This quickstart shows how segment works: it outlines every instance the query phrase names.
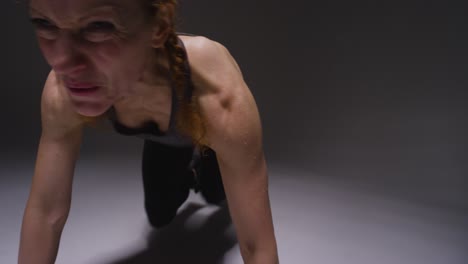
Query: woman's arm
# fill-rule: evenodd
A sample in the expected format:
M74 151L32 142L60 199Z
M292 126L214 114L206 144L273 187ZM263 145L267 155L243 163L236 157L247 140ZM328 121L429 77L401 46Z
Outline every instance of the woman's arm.
M254 264L254 263L271 264L279 263L268 192L268 180L267 169L262 144L262 133L260 119L255 101L244 80L236 63L229 53L222 45L204 38L199 38L188 45L189 60L192 66L193 80L198 90L200 107L207 127L207 138L210 147L216 151L232 219L236 229L242 256L245 263Z
M23 218L18 259L18 263L23 264L50 264L55 262L61 234L68 215L70 205L73 173L81 142L82 130L77 117L59 92L53 73L50 73L42 94L41 107L42 131L40 139L34 173L30 192Z

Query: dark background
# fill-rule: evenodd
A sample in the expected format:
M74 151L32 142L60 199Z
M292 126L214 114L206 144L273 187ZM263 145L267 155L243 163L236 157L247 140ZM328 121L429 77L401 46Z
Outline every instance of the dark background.
M450 207L459 210L468 210L467 119L468 26L467 9L463 1L351 1L281 1L181 0L179 31L207 36L224 44L237 60L256 99L262 116L265 148L269 164L291 169L291 174L299 169L311 177L321 177L349 183L364 189L398 198L433 206ZM4 163L22 158L34 160L40 131L39 103L42 86L49 69L40 54L28 18L25 4L7 0L0 3L2 65L0 74L2 89L0 144ZM88 131L83 151L87 157L110 154L135 155L141 147L141 141L101 131Z

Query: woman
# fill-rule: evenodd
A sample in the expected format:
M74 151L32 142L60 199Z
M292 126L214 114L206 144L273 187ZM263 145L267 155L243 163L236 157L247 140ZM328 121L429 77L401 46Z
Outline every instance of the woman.
M70 207L73 172L81 143L83 126L103 118L109 118L119 133L144 137L143 174L146 210L150 223L157 228L169 223L187 197L189 188L200 189L207 202L218 203L226 197L245 263L278 263L278 258L268 194L268 178L262 143L260 120L254 100L235 61L221 44L203 37L175 35L174 24L175 0L30 0L31 20L35 28L42 53L52 69L44 86L41 102L42 129L31 190L25 211L21 235L19 263L54 263L60 238Z

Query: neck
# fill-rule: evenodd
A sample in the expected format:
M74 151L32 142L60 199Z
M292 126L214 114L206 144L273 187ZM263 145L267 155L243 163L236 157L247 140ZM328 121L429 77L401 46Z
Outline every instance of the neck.
M155 52L154 57L148 61L148 65L138 81L132 88L132 92L122 97L114 103L114 107L119 120L125 121L128 124L139 124L149 120L159 123L170 115L172 102L172 92L171 77L169 73L169 64L165 52Z

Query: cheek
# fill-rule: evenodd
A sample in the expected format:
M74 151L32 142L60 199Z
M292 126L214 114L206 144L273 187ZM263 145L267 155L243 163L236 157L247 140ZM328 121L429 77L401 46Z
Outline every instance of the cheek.
M151 56L151 48L137 43L108 43L95 47L94 54L92 57L96 64L102 71L106 72L116 78L120 78L124 77L130 81L137 81L144 70L146 60Z
M40 50L42 54L45 59L49 64L49 65L52 63L52 59L56 52L54 52L54 49L50 41L48 41L40 38L39 37L37 42Z
M91 58L95 68L98 72L106 80L110 94L118 95L122 95L132 91L134 84L141 80L146 64L145 64L151 52L151 48L146 48L142 45L123 43L115 42L117 43L101 43L90 50L89 57Z

